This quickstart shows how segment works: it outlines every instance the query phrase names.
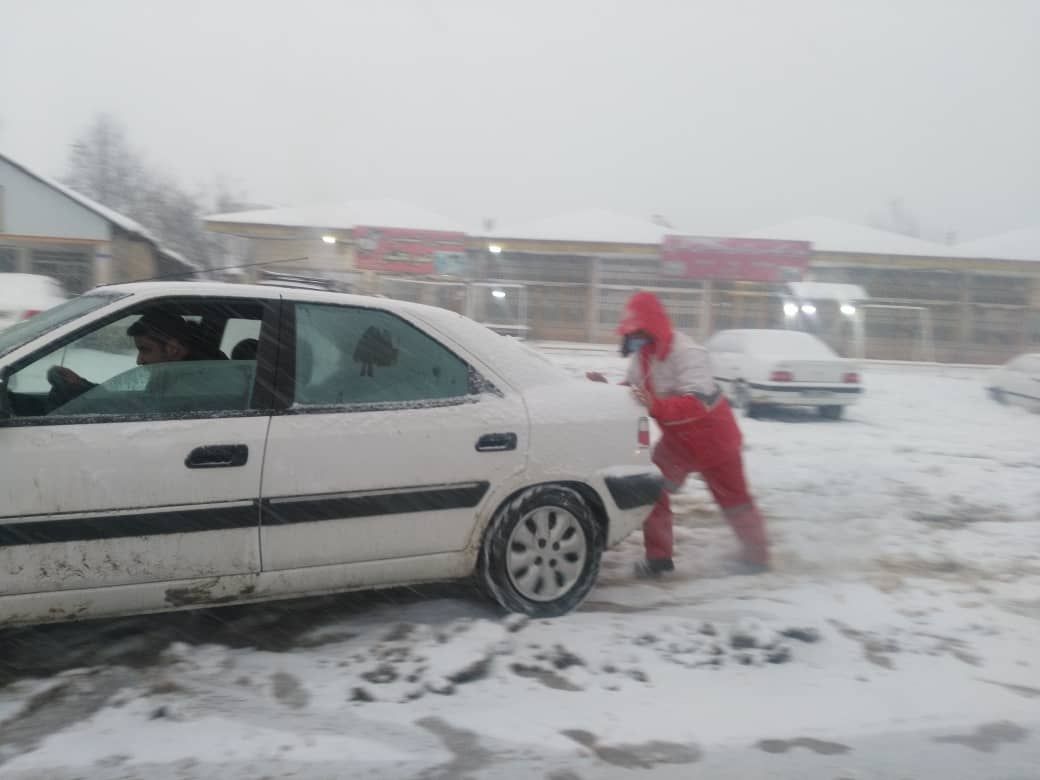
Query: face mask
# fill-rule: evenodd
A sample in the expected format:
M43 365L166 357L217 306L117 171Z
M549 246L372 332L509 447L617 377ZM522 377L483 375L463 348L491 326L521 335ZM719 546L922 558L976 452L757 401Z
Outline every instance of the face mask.
M624 337L621 347L621 355L625 357L638 352L646 345L650 343L650 339L643 336L628 335Z

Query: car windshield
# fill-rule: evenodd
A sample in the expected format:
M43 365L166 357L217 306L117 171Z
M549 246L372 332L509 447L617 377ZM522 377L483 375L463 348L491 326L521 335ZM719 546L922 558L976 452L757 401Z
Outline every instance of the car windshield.
M5 355L50 331L109 304L126 295L113 292L99 292L80 296L72 299L16 324L0 332L0 357Z

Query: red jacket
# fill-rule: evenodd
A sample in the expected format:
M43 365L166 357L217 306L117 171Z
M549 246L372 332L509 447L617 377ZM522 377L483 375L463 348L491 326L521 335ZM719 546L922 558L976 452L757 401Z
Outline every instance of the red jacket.
M701 471L739 457L742 439L740 431L730 407L722 394L709 406L702 400L717 392L706 350L683 334L676 332L661 302L652 292L638 292L630 299L618 330L623 336L643 330L654 339L633 357L630 379L643 385L651 398L650 413L661 427L664 449L682 461L678 466L685 470Z

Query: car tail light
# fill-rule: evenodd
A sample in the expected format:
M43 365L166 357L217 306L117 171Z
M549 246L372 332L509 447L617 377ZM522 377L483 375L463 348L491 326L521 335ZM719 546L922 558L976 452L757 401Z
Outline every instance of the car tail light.
M790 382L794 380L793 372L786 370L774 370L770 376L771 381L778 382Z
M23 312L22 317L23 320L26 320L40 313L42 310L34 309L28 309Z
M650 447L650 432L649 419L646 417L640 417L638 422L637 435L637 442L640 447Z
M843 382L849 384L858 384L860 381L860 375L856 372L848 372L843 375Z

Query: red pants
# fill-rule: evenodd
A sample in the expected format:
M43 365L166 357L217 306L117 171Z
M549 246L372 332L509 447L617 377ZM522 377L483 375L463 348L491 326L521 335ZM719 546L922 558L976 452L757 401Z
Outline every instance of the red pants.
M699 472L743 547L743 558L751 563L767 565L769 556L764 521L748 491L740 451L734 456ZM673 518L668 489L661 495L644 523L644 542L647 559L670 559L673 555ZM681 450L663 438L654 449L653 460L662 471L668 487L672 491L678 490L692 471Z

